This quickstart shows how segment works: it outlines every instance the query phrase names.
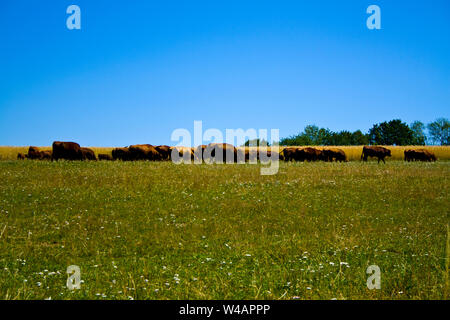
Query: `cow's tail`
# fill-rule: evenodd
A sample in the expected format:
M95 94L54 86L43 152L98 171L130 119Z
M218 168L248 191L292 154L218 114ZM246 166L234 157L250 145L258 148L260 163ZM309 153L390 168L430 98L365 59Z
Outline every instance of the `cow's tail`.
M364 147L361 155L360 160L363 160L364 152Z

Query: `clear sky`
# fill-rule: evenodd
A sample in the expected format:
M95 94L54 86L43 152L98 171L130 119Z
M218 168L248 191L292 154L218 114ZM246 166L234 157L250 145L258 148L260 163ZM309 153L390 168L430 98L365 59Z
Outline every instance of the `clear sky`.
M53 140L74 141L87 146L123 146L136 143L172 144L170 137L173 130L179 128L193 129L193 120L203 120L203 129L248 128L279 128L281 138L298 133L309 123L336 131L346 129L367 131L374 123L399 118L408 123L418 119L426 123L438 117L449 117L450 91L450 0L388 1L296 1L198 0L187 1L61 0L49 1L1 0L0 5L0 145L51 145ZM81 9L81 30L68 30L66 26L66 7L76 3ZM381 30L368 30L366 7L376 3L381 9Z

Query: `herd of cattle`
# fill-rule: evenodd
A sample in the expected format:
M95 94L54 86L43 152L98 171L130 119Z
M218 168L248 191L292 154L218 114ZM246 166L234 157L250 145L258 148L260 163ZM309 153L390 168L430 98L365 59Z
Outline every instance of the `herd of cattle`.
M195 148L179 147L172 147L165 145L155 146L148 144L131 145L127 147L113 149L111 154L99 154L97 158L93 149L82 147L76 142L65 142L55 141L52 145L52 151L41 151L38 147L30 146L27 154L19 153L17 159L59 160L114 160L131 161L140 160L161 161L165 160L182 161L208 160L214 162L254 162L258 161L265 162L272 159L278 159L286 161L307 161L346 162L347 158L345 153L342 149L334 148L318 149L310 147L286 147L278 154L268 149L250 148L235 148L232 144L220 143L213 143L206 145L201 145ZM367 161L368 157L374 157L384 162L386 157L391 156L391 151L385 147L375 146L364 146L360 160ZM404 150L404 161L436 161L435 155L426 149Z

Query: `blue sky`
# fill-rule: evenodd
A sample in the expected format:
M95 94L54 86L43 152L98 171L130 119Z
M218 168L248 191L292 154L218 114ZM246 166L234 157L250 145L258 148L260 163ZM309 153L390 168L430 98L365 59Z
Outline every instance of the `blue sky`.
M234 1L102 1L96 0L46 1L2 0L0 6L0 145L49 145L55 140L76 141L85 146L122 146L136 143L175 144L170 139L172 131L178 128L193 130L193 120L203 120L203 128L257 128L279 128L281 138L297 133L310 123L336 131L346 129L367 131L374 123L399 118L408 123L418 119L426 123L438 117L449 117L450 85L450 1ZM81 30L67 30L66 25L66 7L76 3L81 9ZM381 30L369 30L366 26L366 7L376 3L381 9Z

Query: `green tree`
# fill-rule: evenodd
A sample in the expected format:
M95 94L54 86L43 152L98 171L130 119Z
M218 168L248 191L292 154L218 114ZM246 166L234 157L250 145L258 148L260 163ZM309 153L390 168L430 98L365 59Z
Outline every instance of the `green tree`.
M433 142L437 144L444 145L450 145L449 136L449 132L450 124L447 118L439 118L432 122L427 125L427 126L430 137Z
M414 141L413 136L413 132L406 123L402 123L400 119L396 119L388 122L383 122L379 124L375 124L369 131L369 144L392 145L411 145Z
M317 142L319 134L319 128L315 125L308 125L304 128L304 132L303 134L306 140L310 142L309 145L313 145Z
M353 131L351 145L368 145L369 143L369 136L368 134L364 134L359 130L358 130L354 132Z
M418 121L413 121L415 122L411 123L410 127L413 132L413 145L425 145L426 143L426 136L424 132L425 128L425 126L422 122Z
M299 134L291 136L290 137L281 139L279 144L283 146L296 146L311 145L312 143L310 139L303 133L299 133Z
M270 144L265 140L260 140L259 138L257 139L247 140L244 144L244 146L270 146Z

